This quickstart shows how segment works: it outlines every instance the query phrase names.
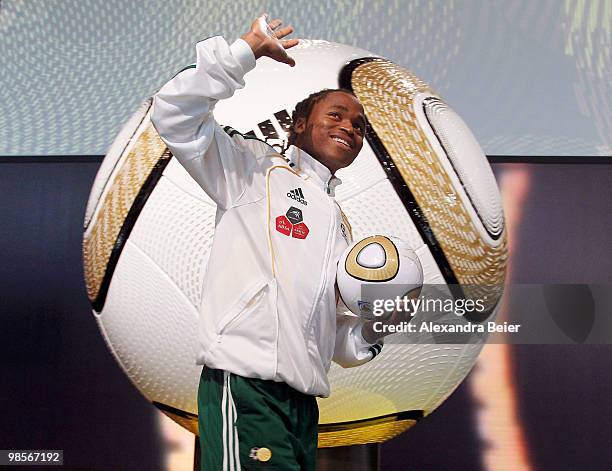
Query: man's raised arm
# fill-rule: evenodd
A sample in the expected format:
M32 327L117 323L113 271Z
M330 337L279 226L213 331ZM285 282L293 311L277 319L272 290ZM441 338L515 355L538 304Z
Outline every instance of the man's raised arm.
M242 192L246 175L255 163L245 155L245 149L223 131L215 121L213 115L214 106L219 100L231 97L237 89L244 87L244 75L255 67L256 59L264 55L291 65L293 61L284 50L297 44L297 40L279 40L293 31L291 27L280 28L281 20L274 20L268 26L263 15L253 22L250 31L229 46L222 36L214 36L196 44L197 59L195 64L183 70L161 88L154 98L151 120L163 141L190 174L219 206L226 208Z

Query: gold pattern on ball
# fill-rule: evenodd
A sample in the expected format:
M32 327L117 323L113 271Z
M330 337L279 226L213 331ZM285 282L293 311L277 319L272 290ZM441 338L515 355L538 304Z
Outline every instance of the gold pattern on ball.
M428 85L408 71L386 60L378 59L361 64L354 70L351 78L353 90L363 105L370 123L411 192L425 217L459 283L466 286L465 294L469 297L485 298L486 309L493 308L501 297L507 262L507 243L505 227L499 244L492 246L483 239L463 204L449 203L461 200L449 177L416 118L413 100L418 93L433 93Z
M164 143L162 142L152 124L149 123L137 138L137 142L125 159L121 158L119 162L121 167L115 174L109 190L100 204L100 208L95 217L90 223L90 228L83 242L83 252L85 279L87 292L90 301L94 302L98 296L111 254L127 215L147 178L159 160L171 157Z
M318 436L318 448L324 448L367 444L374 443L382 443L402 433L417 423L417 420L409 419L397 420L393 418L389 420L373 420L371 425L363 425L353 428L344 428L331 426L326 430L320 430Z

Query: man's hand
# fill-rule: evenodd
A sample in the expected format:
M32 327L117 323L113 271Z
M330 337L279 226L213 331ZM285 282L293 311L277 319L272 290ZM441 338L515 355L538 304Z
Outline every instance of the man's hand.
M293 67L296 62L287 54L286 50L298 44L299 39L294 39L280 40L293 32L293 28L291 25L281 28L282 22L280 19L274 19L268 25L267 20L267 13L260 16L251 24L250 31L240 37L247 42L251 48L254 54L256 59L263 56L269 57L279 62L285 63Z
M365 322L362 328L362 336L366 342L372 344L379 343L383 338L391 333L387 331L383 332L376 332L374 329L374 322L381 322L386 326L395 325L399 325L403 322L409 322L412 318L410 311L395 311L391 316L385 319L376 320L372 320Z
M389 317L385 316L378 320L365 322L362 328L362 335L365 341L371 344L374 344L379 342L386 336L390 334L390 332L376 332L374 329L374 322L381 322L385 325L399 325L403 322L410 322L414 313L410 307L408 310L400 310L402 311L395 310ZM422 287L413 290L405 296L409 299L415 299L420 295Z

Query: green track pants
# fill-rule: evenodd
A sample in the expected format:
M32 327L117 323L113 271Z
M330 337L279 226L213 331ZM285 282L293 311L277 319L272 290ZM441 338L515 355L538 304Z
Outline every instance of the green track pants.
M198 392L198 413L202 471L278 470L289 471L315 471L316 464L318 409L315 397L298 392L284 383L243 377L225 371L211 369L203 366Z

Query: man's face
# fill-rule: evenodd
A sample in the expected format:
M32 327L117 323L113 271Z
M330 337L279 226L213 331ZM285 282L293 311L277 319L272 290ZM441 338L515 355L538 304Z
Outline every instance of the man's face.
M351 164L362 148L365 129L365 121L364 110L358 99L348 93L340 92L333 92L326 95L318 102L314 106L307 121L300 117L295 124L294 129L297 134L295 145L307 152L327 167L332 173Z

